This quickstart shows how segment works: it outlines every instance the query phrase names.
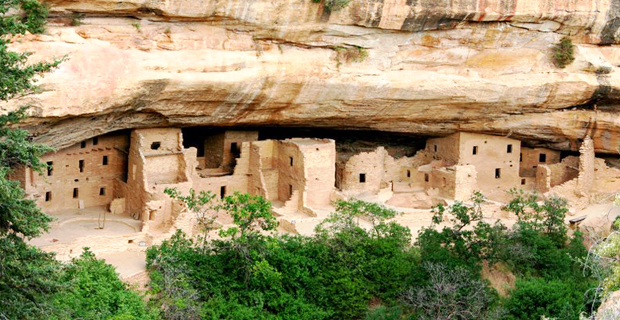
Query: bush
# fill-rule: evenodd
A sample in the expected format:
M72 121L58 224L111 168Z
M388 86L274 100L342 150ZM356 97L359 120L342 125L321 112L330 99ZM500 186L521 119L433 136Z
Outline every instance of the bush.
M576 282L571 279L559 280L549 280L541 278L530 278L518 280L515 287L505 305L508 311L509 315L506 319L539 320L542 316L551 317L557 317L557 319L579 319L580 312L591 312L586 307L589 303L587 297L584 293L590 288L587 284Z
M567 37L563 37L560 41L560 43L556 44L553 49L553 55L555 63L559 68L564 68L575 60L574 55L574 47L571 39Z

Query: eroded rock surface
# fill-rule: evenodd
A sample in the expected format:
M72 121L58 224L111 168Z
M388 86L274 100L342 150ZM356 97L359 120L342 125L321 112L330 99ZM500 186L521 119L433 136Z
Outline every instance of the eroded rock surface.
M309 0L241 1L211 1L189 0L165 1L54 1L47 35L27 35L14 40L14 49L34 52L33 61L68 55L70 59L40 81L41 92L3 106L8 109L27 102L33 105L33 116L25 125L36 132L38 141L61 147L114 130L158 126L284 126L382 130L427 135L446 135L460 130L508 136L559 149L577 150L580 140L590 134L597 152L615 153L620 143L619 76L620 50L617 46L620 21L620 0L543 1L539 0L436 1L432 0L386 1L351 1L343 10L332 12ZM568 33L574 39L576 61L563 70L556 67L551 58L552 46ZM70 12L87 13L80 26L70 26Z

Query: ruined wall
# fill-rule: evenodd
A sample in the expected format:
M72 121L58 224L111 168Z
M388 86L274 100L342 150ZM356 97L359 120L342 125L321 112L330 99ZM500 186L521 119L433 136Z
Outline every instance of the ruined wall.
M206 168L218 168L221 166L223 157L224 149L224 140L225 138L223 133L216 134L205 137L204 144L204 162Z
M250 192L248 188L249 184L250 168L250 159L251 155L249 142L241 145L241 157L237 159L237 164L232 175L226 175L226 176L202 178L197 175L193 175L191 179L193 183L193 188L197 191L210 191L219 197L231 195L236 191L243 193ZM256 175L251 177L256 180Z
M37 199L37 203L42 210L49 212L70 209L77 209L81 200L85 207L99 206L109 204L113 198L114 192L114 180L124 178L126 173L127 156L125 152L128 146L128 138L124 135L110 135L90 139L53 153L47 154L41 157L41 161L52 165L52 170L44 171L42 175L35 173L30 169L22 170L22 183L29 194Z
M222 168L231 172L236 165L236 159L240 154L243 142L258 141L258 131L249 131L227 130L224 132L211 135L205 137L204 144L205 153L204 158L205 168Z
M544 164L549 165L559 163L560 161L560 152L554 150L543 148L535 148L521 147L520 161L519 174L522 177L532 177L536 176L536 166Z
M289 140L282 141L277 141L276 145L277 147L274 159L274 164L278 174L278 200L284 202L290 200L294 191L300 191L298 195L301 196L305 189L304 166L304 159L303 154L297 145ZM298 203L302 203L302 201L298 199Z
M463 201L468 201L472 196L474 191L478 189L477 182L477 174L475 166L471 165L458 165L454 167L455 171L454 194L454 200Z
M459 165L474 165L477 173L477 183L482 192L492 193L497 191L506 190L520 185L519 169L520 141L513 139L502 137L468 133L459 133L460 137Z
M382 181L384 181L385 167L385 160L388 155L383 147L378 147L374 152L362 152L349 158L344 167L342 175L342 180L340 186L343 191L365 192L369 192L374 194L378 193L382 186Z
M536 169L536 191L540 192L541 193L545 193L549 191L551 187L551 169L546 165L539 165Z
M460 141L460 137L459 133L455 133L446 137L428 139L426 145L425 152L433 159L438 160L440 159L446 162L446 165L450 166L458 163L460 154L459 153Z
M579 166L579 171L577 183L577 192L583 195L588 195L593 186L595 175L594 171L595 163L595 155L593 143L592 139L588 135L582 143L580 147Z
M335 163L336 159L335 140L324 139L320 140L316 139L309 141L305 141L305 143L299 142L297 144L304 157L303 163L304 167L305 193L302 196L304 207L315 208L324 208L329 206L332 192L335 185Z
M446 198L453 199L455 198L456 176L456 171L454 166L452 167L445 167L433 169L430 173L430 177L429 184L430 188L438 190L438 196Z

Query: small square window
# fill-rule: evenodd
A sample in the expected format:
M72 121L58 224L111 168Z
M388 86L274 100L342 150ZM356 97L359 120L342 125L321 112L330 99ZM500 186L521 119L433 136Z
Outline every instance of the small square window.
M52 193L53 192L50 191L46 192L45 197L45 201L48 202L52 200Z
M86 146L86 141L82 141L80 145L81 148L85 148Z
M526 179L521 179L521 185L525 185L526 183Z
M473 146L472 153L474 155L476 155L478 152L478 146Z
M105 187L101 187L99 193L100 196L104 196L106 193Z
M507 153L512 153L513 148L511 147L513 147L512 144L508 144L507 147Z
M74 188L73 191L73 198L78 198L79 196L79 190L78 188Z
M496 168L495 171L495 177L496 179L500 179L501 177L501 170L500 168Z
M94 137L92 141L93 141L93 145L98 145L98 137Z
M48 161L47 164L47 176L51 176L53 173L53 161Z
M161 146L161 142L157 141L153 142L152 141L151 148L153 150L158 150Z
M102 165L108 165L108 156L106 155L107 156L103 156L102 163Z
M544 153L540 153L539 156L539 162L541 163L545 163L546 161L546 154Z
M361 183L365 183L366 181L366 175L364 173L360 173L362 174L359 174L359 182Z

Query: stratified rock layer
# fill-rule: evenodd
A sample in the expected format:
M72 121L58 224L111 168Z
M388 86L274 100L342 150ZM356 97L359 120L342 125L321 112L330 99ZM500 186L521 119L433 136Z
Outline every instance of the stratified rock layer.
M28 35L14 40L14 49L36 52L32 61L67 55L70 59L42 80L40 93L8 103L7 109L27 102L34 106L26 126L36 132L38 140L60 148L93 136L120 129L161 126L284 126L382 130L427 135L446 135L459 130L509 136L560 149L576 150L581 139L590 134L597 152L615 153L620 143L620 114L618 106L620 51L617 44L620 21L620 0L585 1L499 0L456 1L419 0L397 1L352 1L343 9L334 13L309 0L243 1L210 1L188 0L166 1L73 1L51 0L53 14L47 35ZM563 70L556 67L551 58L553 45L568 33L576 45L576 61ZM70 26L69 12L87 13L80 26Z

